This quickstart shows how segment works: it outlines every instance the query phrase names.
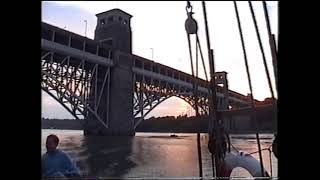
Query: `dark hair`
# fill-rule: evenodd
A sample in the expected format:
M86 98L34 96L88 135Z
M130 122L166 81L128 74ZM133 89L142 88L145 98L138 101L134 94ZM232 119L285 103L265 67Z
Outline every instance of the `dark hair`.
M57 145L58 145L59 141L59 139L56 135L52 134L48 136L47 135L47 140L50 138L52 138Z

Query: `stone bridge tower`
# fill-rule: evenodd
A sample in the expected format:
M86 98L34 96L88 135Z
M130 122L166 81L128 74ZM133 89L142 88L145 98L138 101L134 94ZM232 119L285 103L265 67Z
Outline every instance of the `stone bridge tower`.
M131 15L119 9L113 9L108 11L97 14L97 23L94 40L100 43L101 46L111 46L113 50L112 53L112 59L114 64L110 69L110 76L108 77L110 81L109 88L105 88L103 77L103 68L98 74L98 81L97 85L98 93L102 87L103 89L102 98L100 103L101 107L101 112L103 121L108 123L110 128L105 128L100 122L91 117L90 117L85 121L84 130L84 135L128 135L130 136L135 134L134 128L133 107L133 79L132 70L133 60L131 59L132 49L132 40L130 23Z

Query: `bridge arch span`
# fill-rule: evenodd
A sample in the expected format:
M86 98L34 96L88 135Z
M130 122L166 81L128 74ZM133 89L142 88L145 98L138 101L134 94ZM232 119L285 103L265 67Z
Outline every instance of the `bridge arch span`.
M85 60L81 60L77 61L72 57L51 52L44 53L41 59L42 67L41 74L42 78L41 85L41 89L48 94L65 108L72 115L77 119L81 119L81 117L88 118L89 115L102 123L101 124L107 128L108 128L108 124L104 122L99 114L102 108L99 109L98 103L100 102L101 96L101 92L102 91L98 92L97 83L98 69L104 77L105 81L109 76L109 67L103 72L97 64L93 65Z
M195 110L194 101L190 96L185 96L177 94L172 94L170 95L159 97L159 99L157 99L151 104L144 105L143 109L139 109L139 110L135 112L134 116L135 120L134 125L135 128L143 121L145 117L157 107L165 101L173 97L176 97L182 100L192 107L193 110ZM208 113L208 111L205 106L202 106L198 105L200 114L204 114ZM142 114L138 117L136 117L140 114ZM142 113L141 113L142 111L146 111ZM150 106L148 109L147 106Z
M67 106L67 104L62 102L62 101L59 100L59 95L56 95L54 94L59 92L55 91L51 91L47 88L43 87L41 87L41 90L47 94L48 94L48 97L52 98L54 102L62 106L63 110L65 110L76 119L78 120L82 118L81 117L77 115L77 114L73 112L71 108ZM42 95L42 99L44 98Z

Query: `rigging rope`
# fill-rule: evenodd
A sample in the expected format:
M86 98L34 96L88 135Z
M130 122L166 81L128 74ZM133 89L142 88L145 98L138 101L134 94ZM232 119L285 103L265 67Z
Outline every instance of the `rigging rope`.
M268 14L266 1L263 1L264 14L265 16L266 24L268 31L269 40L270 50L272 54L273 65L274 71L276 90L278 90L278 86L277 71L277 64L276 66L277 60L277 55L275 39L274 35L271 32L271 30L269 18Z
M248 61L247 59L245 46L243 36L242 30L241 28L241 24L238 11L236 2L234 1L233 0L235 9L238 24L239 32L240 34L243 51L245 63L247 75L249 87L250 89L250 96L252 111L252 116L250 116L251 120L253 120L255 123L257 129L256 118L256 112L254 103L254 99L252 90L252 86L250 73L248 65ZM256 133L257 143L258 145L259 155L261 170L261 171L264 176L264 171L262 159L260 142L258 133Z
M253 19L256 32L256 36L257 35L260 48L262 54L263 60L264 65L266 74L267 76L269 88L273 99L274 99L274 95L271 83L271 81L267 65L266 60L265 54L263 48L261 40L260 34L258 30L257 24L254 12L252 5L253 4L249 1L248 1L250 8L251 14Z
M186 9L188 18L187 19L185 23L185 28L187 33L189 52L190 58L191 68L193 83L193 98L195 103L194 104L194 108L196 112L196 117L199 117L198 99L197 95L198 87L197 83L198 67L198 57L196 57L196 77L195 79L194 71L192 55L191 44L190 38L190 34L196 34L197 32L197 22L193 19L192 14L193 14L192 9L192 7L189 1L187 1L187 5ZM197 147L198 151L199 171L199 175L201 178L203 177L202 168L201 146L200 141L200 127L199 127L197 135ZM188 9L189 8L192 10L188 11Z
M251 13L255 28L258 39L259 44L263 59L263 61L267 78L269 87L272 97L272 99L274 99L274 95L272 87L269 73L266 61L266 59L263 48L260 35L258 28L257 23L255 16L254 9L253 11L252 3L249 1L248 1ZM259 155L261 167L262 168L263 168L263 166L261 151L260 142L258 133L256 133L258 145L259 151ZM263 169L262 169L262 173L263 171ZM264 176L264 173L263 174Z
M196 43L196 77L198 77L198 49L197 40ZM196 33L196 39L198 37Z
M257 153L259 153L259 151L255 151L247 154L249 154L249 155ZM270 150L270 147L268 148L261 149L261 151L268 150Z
M199 48L199 50L202 62L203 68L205 74L205 78L207 82L208 80L208 75L207 77L206 67L204 61L204 59L202 51L201 44L200 44L198 35L198 33L196 37L197 45Z
M271 32L270 23L267 10L267 6L265 1L263 1L264 14L265 16L267 28L269 36L271 36Z
M236 2L234 1L233 0L238 24L239 32L241 38L241 42L243 51L244 58L246 69L248 81L250 92L250 96L252 112L252 116L249 118L255 122L256 130L257 130L256 135L256 136L258 147L259 156L261 169L262 174L264 177L264 172L263 161L261 152L261 148L257 125L256 112L254 101L253 93L252 88L251 78L249 68L248 62L246 54L245 44L244 42L243 35L241 27L241 23L240 21L239 14ZM264 58L264 53L263 56ZM273 96L273 91L272 94Z
M278 86L277 63L277 55L276 46L275 37L271 32L269 17L267 9L267 5L266 1L263 1L263 5L265 18L268 31L269 40L270 50L272 54L273 66L274 70L275 82L276 89L278 92ZM271 152L269 148L269 152L270 162L271 164ZM271 178L272 176L272 167L271 169ZM273 144L275 143L274 141ZM277 121L277 118L276 119Z

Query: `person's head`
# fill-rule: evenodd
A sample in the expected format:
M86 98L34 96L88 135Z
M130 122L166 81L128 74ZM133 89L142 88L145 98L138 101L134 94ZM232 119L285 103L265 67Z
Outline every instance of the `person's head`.
M56 135L52 134L48 136L46 140L46 144L47 152L54 152L56 149L59 143L59 139Z

